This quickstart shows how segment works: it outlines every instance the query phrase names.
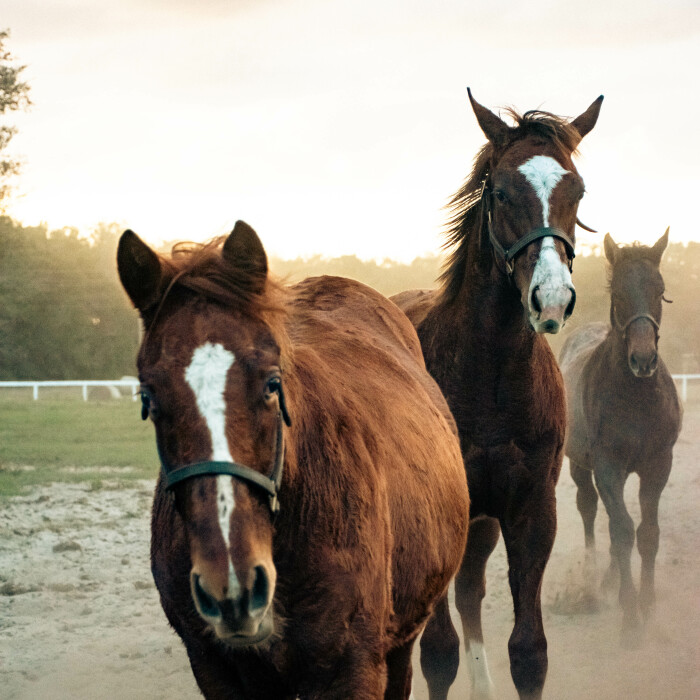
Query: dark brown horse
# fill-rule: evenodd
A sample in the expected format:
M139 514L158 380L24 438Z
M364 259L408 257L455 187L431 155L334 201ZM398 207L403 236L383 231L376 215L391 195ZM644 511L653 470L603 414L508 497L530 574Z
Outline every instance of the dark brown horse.
M451 202L455 210L447 243L454 247L438 290L405 292L394 299L416 326L428 369L441 387L457 423L472 503L469 543L455 585L456 604L461 615L471 670L473 699L493 698L495 692L488 671L481 625L481 602L485 592L485 565L502 531L507 549L515 622L509 645L512 676L521 698L540 698L547 669L547 646L541 617L540 586L556 531L555 488L562 461L566 420L563 384L556 361L541 333L559 331L574 308L575 298L570 272L578 204L585 187L571 159L581 139L594 127L603 97L570 123L547 112L510 113L516 123L513 128L472 99L477 120L489 141L477 156L471 176ZM444 600L421 638L422 664L432 699L445 698L457 672L460 646Z
M206 246L176 247L171 258L159 257L129 230L122 237L117 255L121 281L144 321L146 332L138 357L144 416L153 419L162 465L152 515L152 570L167 618L184 641L198 685L207 698L285 699L302 698L408 698L411 686L410 649L458 567L467 530L468 495L454 423L438 387L426 371L414 329L394 304L364 285L337 277L319 277L286 289L268 277L266 253L253 229L239 221L228 238Z
M569 408L569 430L565 451L569 458L571 474L577 486L577 505L583 519L586 549L594 553L594 524L599 493L609 517L611 563L606 578L610 583L618 573L620 577L619 600L623 610L623 641L634 644L637 638L638 604L644 619L649 617L654 601L654 569L659 540L658 503L672 466L672 450L681 427L681 410L674 382L657 351L664 285L658 266L668 241L668 229L653 247L642 246L618 247L608 234L605 238L605 253L610 265L610 324L589 324L579 329L568 338L560 353L560 363L566 384ZM624 485L631 472L638 473L641 521L637 531L637 546L642 559L641 582L638 601L631 573L631 553L635 538L633 522L624 504Z

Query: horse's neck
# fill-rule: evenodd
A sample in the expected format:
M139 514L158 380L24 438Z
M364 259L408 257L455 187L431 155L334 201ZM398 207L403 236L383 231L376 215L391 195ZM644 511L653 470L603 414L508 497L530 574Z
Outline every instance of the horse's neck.
M504 366L526 365L531 357L536 343L544 341L526 325L525 316L519 299L512 289L510 281L495 268L487 275L477 273L467 277L457 297L451 301L438 303L429 314L424 325L431 337L430 344L437 354L453 358L454 367L486 381L501 377ZM521 371L527 371L526 367L520 367Z

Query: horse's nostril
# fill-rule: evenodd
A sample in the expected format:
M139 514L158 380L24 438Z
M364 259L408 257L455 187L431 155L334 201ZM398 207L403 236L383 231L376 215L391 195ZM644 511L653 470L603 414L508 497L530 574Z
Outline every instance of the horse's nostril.
M566 308L564 315L564 320L568 319L573 313L576 302L576 293L574 288L570 287L569 289L571 293L571 299L569 303Z
M265 570L262 566L256 566L254 570L255 574L249 602L249 612L253 614L258 611L267 607L269 594L269 583L267 574Z
M204 590L200 582L200 576L196 574L192 574L192 586L193 596L199 610L202 615L213 618L221 616L220 610L216 600Z
M655 353L652 358L650 364L650 369L651 371L655 371L657 367L658 363L658 354Z
M635 372L639 370L639 363L635 354L631 354L629 361L630 368Z
M531 304L534 311L538 314L541 314L542 308L538 298L538 293L540 289L540 285L536 285L533 289L531 295Z

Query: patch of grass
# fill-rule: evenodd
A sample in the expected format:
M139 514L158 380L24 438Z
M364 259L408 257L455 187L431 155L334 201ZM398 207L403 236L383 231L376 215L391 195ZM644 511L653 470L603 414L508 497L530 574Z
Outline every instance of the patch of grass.
M21 398L0 396L0 496L17 494L28 486L56 482L91 482L93 488L100 488L102 477L127 481L156 477L159 466L152 423L140 421L140 404L127 399L97 402L45 399L34 401ZM109 474L101 473L99 467L113 467Z

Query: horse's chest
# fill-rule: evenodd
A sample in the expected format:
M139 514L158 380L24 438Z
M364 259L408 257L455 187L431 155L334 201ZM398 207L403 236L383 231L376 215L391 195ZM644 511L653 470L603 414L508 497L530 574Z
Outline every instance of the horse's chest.
M670 413L668 403L659 391L637 392L625 392L619 387L612 388L595 396L589 397L588 420L589 427L588 436L590 448L593 453L598 452L610 460L626 465L628 469L634 469L636 464L664 448L669 441L668 436L674 432L673 417Z
M542 387L527 373L493 371L473 374L468 381L463 382L461 399L458 403L462 409L456 417L460 430L460 436L479 446L491 446L512 440L529 442L536 441L538 433L550 433L562 420L563 395L557 395L555 387Z

